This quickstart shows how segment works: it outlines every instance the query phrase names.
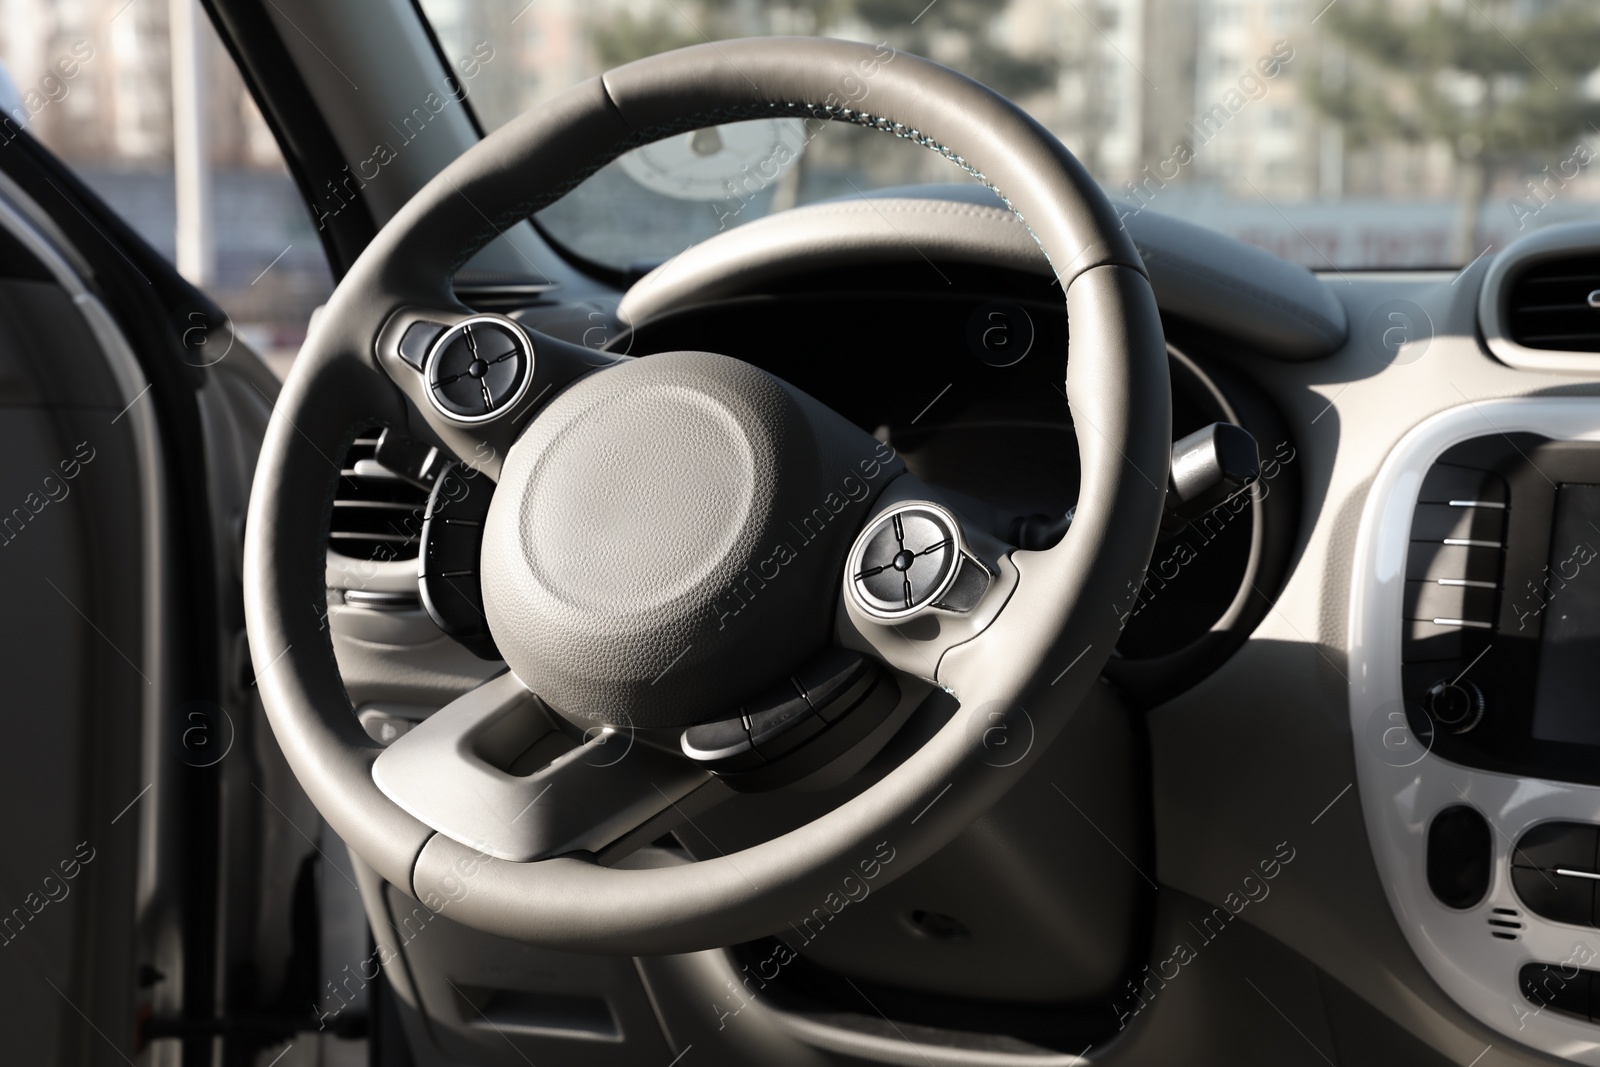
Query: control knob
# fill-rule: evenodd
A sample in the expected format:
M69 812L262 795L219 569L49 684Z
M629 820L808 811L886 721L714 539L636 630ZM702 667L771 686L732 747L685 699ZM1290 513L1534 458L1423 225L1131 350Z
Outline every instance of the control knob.
M1437 725L1456 734L1464 734L1475 728L1481 721L1485 710L1485 699L1481 690L1471 680L1458 679L1452 680L1441 680L1428 690L1425 703L1430 716Z

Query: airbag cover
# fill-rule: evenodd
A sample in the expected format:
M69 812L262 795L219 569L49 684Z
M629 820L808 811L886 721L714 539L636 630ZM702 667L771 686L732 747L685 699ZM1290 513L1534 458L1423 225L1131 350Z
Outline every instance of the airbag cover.
M580 718L645 727L674 726L723 717L823 645L828 636L844 553L865 515L865 501L886 478L867 476L877 442L807 397L749 364L714 354L683 352L650 356L594 374L552 401L509 452L486 523L482 575L485 608L491 631L509 666L529 688L563 712Z

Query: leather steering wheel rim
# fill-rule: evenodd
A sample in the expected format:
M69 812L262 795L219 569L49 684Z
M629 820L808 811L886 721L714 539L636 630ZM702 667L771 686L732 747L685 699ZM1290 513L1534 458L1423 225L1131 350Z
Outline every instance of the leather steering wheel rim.
M1141 260L1102 191L1055 137L999 95L942 66L883 48L831 40L766 38L698 46L638 61L580 85L486 137L432 180L378 234L334 292L288 376L263 443L250 503L245 546L245 610L258 686L271 726L294 773L331 828L385 879L467 926L553 948L636 954L694 951L766 936L822 904L859 862L893 849L880 877L892 880L938 850L1013 785L1061 728L1108 658L1149 560L1162 510L1170 440L1170 390L1161 324ZM453 272L498 232L553 201L633 146L709 124L775 115L845 121L883 130L938 151L997 191L1040 243L1066 294L1071 330L1066 388L1076 428L1083 477L1075 521L1061 543L1046 552L1011 552L1018 582L1001 612L979 635L946 651L933 679L960 699L961 709L934 736L880 781L810 824L727 857L641 869L608 868L579 855L521 863L491 860L408 815L376 786L371 768L381 750L359 726L331 653L322 562L340 455L359 430L380 423L431 431L468 463L483 439L411 402L376 354L377 339L398 310L421 307L465 312L450 291ZM999 768L986 758L986 731L1025 720L1035 735L1029 755Z

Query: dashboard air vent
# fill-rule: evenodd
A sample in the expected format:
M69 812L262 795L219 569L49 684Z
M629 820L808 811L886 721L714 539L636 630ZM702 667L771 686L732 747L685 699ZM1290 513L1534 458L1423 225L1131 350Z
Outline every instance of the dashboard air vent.
M354 441L343 463L331 521L329 547L347 557L365 560L403 560L417 558L427 492L384 468L373 459L378 437L361 437Z
M1506 307L1510 338L1527 348L1581 352L1600 352L1600 257L1585 255L1542 260L1525 269L1510 286Z

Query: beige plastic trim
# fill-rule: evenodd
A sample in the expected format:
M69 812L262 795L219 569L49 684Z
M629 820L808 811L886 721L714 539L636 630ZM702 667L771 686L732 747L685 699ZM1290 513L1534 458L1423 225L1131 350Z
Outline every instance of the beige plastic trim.
M1506 326L1506 310L1512 278L1526 268L1551 259L1576 253L1587 253L1600 259L1600 223L1577 223L1538 230L1515 242L1492 260L1479 295L1479 321L1489 350L1504 363L1521 369L1575 373L1600 373L1600 353L1537 349L1522 345L1511 339ZM1596 330L1600 333L1600 310L1596 310Z

